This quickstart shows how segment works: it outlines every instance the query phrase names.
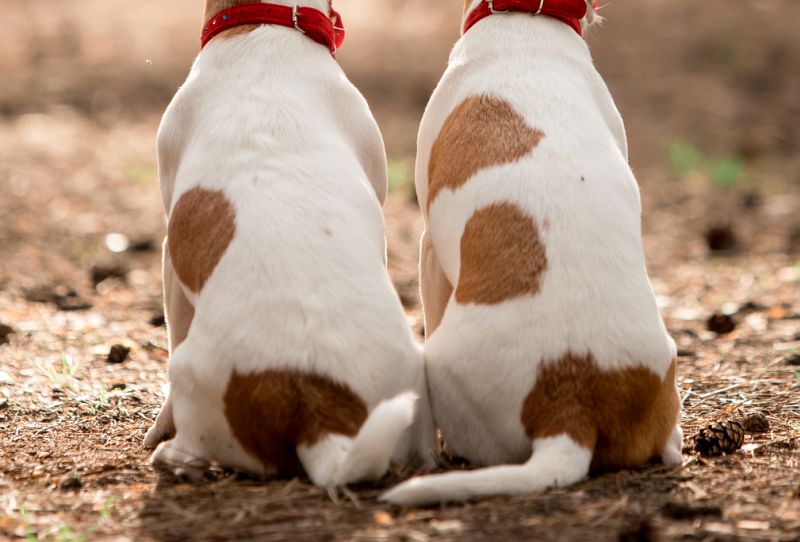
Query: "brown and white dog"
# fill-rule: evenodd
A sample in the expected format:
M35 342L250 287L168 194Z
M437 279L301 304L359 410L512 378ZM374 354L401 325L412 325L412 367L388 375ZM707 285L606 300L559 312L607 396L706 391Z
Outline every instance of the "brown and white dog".
M169 396L144 445L156 447L153 462L196 475L212 462L259 475L295 475L304 470L317 485L329 487L382 476L392 459L401 463L412 457L430 465L435 441L425 385L421 348L415 341L385 267L386 250L381 206L387 191L385 150L379 130L363 97L348 80L331 54L342 38L339 18L328 0L282 1L250 3L233 0L207 0L202 52L165 114L158 135L159 176L169 225L164 247L164 290L171 349Z
M648 277L642 248L638 186L627 161L627 145L622 120L580 34L596 14L589 0L467 0L465 8L464 34L453 50L447 70L428 105L420 130L416 181L426 225L422 243L421 286L427 334L425 357L433 413L451 453L486 469L410 479L382 497L400 504L423 504L495 494L525 493L575 483L592 470L638 467L656 459L671 464L681 463L679 400L675 384L676 349L663 324Z

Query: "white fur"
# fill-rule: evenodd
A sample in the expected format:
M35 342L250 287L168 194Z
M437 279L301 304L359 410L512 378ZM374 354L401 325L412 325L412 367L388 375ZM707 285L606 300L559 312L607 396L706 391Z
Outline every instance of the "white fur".
M398 443L406 430L413 422L417 394L412 393L404 393L395 398L380 403L372 412L361 428L356 437L352 439L337 435L332 435L312 447L298 446L298 454L311 479L316 485L324 487L335 487L359 480L377 480L386 472Z
M432 147L448 115L468 97L485 94L506 100L533 127L546 134L540 144L519 162L483 169L456 191L442 190L429 209L423 204L427 235L450 285L459 284L460 242L466 222L479 209L498 202L513 202L535 219L549 262L538 295L515 298L496 306L458 304L451 296L441 323L426 343L425 354L433 412L451 452L479 466L526 462L532 449L520 419L523 402L533 387L540 364L561 359L569 350L576 355L592 354L600 369L611 370L644 365L663 378L677 352L660 317L642 253L639 190L627 161L627 145L622 120L603 80L595 69L586 43L568 26L552 18L518 14L491 16L476 24L455 46L447 69L426 110L419 135L416 177L419 201L427 203L429 159ZM407 492L399 489L386 496L394 502L414 503L414 491L433 499L428 489L439 481L466 481L434 492L443 499L518 491L521 486L535 492L548 477L538 469L556 469L549 462L537 460L537 451L524 467L534 477L511 483L515 469L431 479L430 485L416 480ZM581 459L580 468L562 465L571 473L587 474L589 462ZM680 446L664 456L674 463L680 454ZM573 461L566 455L560 462Z
M664 464L674 466L682 464L683 460L682 452L683 444L683 433L682 428L678 425L676 425L664 450L661 459Z
M383 494L381 500L400 505L422 505L463 500L467 497L478 497L499 494L524 494L545 489L570 485L582 479L588 471L592 455L588 450L575 444L568 436L561 436L536 440L532 447L533 452L528 461L521 465L499 466L471 471L457 472L414 478Z
M354 442L327 444L301 453L313 479L345 483L382 474L390 457L402 461L414 454L430 465L435 442L425 385L421 350L409 329L398 298L384 266L386 251L381 205L387 191L386 162L382 138L364 98L349 81L326 49L290 27L265 26L240 37L212 40L197 58L187 79L165 113L158 135L159 171L165 208L168 214L183 193L195 187L224 191L236 211L236 235L199 296L183 288L196 312L187 338L172 354L169 368L171 391L167 406L171 405L178 437L160 446L153 459L174 466L196 460L214 462L259 474L270 474L235 441L223 412L222 399L231 374L283 369L320 374L346 384L373 412ZM341 448L348 446L368 466L362 470L339 457ZM330 449L345 471L332 470L326 446ZM414 410L409 390L419 397L416 421L409 432ZM327 10L327 0L306 1L299 4ZM157 439L159 429L154 427L149 443ZM387 424L376 433L374 423Z

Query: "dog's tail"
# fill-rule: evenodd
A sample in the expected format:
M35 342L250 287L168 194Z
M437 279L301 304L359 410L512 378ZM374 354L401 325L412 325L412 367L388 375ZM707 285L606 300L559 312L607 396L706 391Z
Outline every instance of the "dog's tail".
M526 464L511 466L502 466L414 478L395 487L380 497L382 501L400 505L428 505L494 495L506 495L527 494L553 487L563 487L579 481L588 474L592 456L591 452L566 435L533 441L533 454Z
M413 392L406 392L378 404L368 416L355 437L351 438L340 435L330 435L322 441L310 447L298 446L298 454L309 476L316 485L324 487L337 487L360 481L377 480L385 474L403 436L412 424L414 420L418 395Z

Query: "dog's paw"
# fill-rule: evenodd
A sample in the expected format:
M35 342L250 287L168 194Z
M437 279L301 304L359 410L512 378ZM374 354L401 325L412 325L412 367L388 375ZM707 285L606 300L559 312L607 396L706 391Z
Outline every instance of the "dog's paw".
M667 465L672 466L679 466L683 463L682 448L683 434L680 426L676 426L662 454L662 462Z
M153 425L148 431L145 436L143 443L144 448L151 450L156 448L160 443L174 438L176 432L172 412L171 402L169 397L165 402Z
M210 463L204 459L193 455L179 448L175 440L161 443L153 454L150 461L151 465L159 469L169 471L179 479L194 482L202 480L210 467Z

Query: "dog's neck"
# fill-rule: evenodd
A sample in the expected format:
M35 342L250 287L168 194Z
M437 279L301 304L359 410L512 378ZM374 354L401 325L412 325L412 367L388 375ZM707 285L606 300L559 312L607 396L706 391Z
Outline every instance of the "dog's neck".
M581 21L581 26L585 29L597 22L601 22L603 18L596 14L596 4L595 0L586 0L587 8L586 17ZM464 11L462 19L462 29L468 17L479 5L486 2L486 0L465 0L464 5Z
M242 4L257 2L260 0L205 0L205 6L204 25L208 23L216 14L222 11ZM332 6L332 0L261 0L261 3L268 3L287 6L310 7L326 13L330 13ZM242 33L242 31L251 30L259 25L247 25L243 28L229 30L225 33Z
M461 36L451 52L450 61L451 65L470 65L472 71L486 69L491 70L493 66L507 66L526 65L535 59L546 59L548 63L578 65L593 69L589 52L585 42L578 37L573 27L553 17L545 16L512 16L498 15L485 18Z

